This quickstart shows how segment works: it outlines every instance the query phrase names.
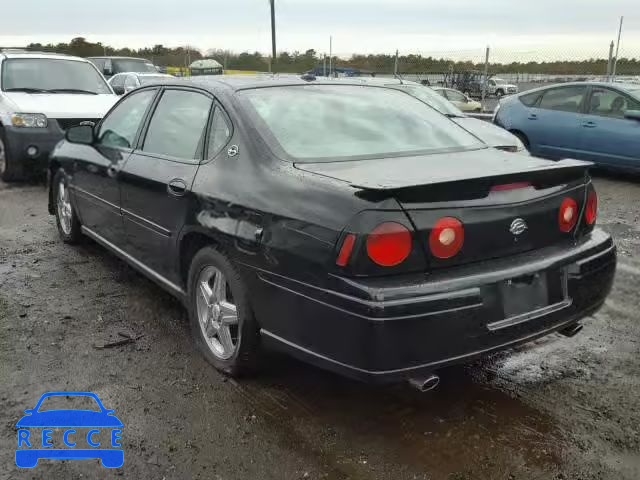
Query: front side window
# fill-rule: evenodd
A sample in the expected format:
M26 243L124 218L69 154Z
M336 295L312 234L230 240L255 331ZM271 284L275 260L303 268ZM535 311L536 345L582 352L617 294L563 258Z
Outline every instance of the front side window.
M188 159L195 159L200 148L212 104L212 99L205 95L195 92L180 90L166 90L163 95L152 117L142 151L174 157Z
M593 88L588 107L588 114L610 117L623 118L627 110L636 110L640 109L640 103L621 93L607 88Z
M124 84L125 88L132 89L137 88L138 85L136 76L134 75L126 75L126 79Z
M120 87L124 86L125 77L127 76L121 74L113 77L110 81L111 86L114 87Z
M394 89L366 86L309 85L252 89L240 92L241 99L257 122L258 129L269 143L297 161L332 161L466 150L486 147L479 140L418 99Z
M34 93L71 93L108 94L112 93L105 80L91 62L53 58L13 58L4 61L2 71L2 91L30 91Z
M98 135L98 143L103 146L113 148L132 148L134 140L146 111L154 97L156 90L146 90L131 95L122 100L112 112L101 123Z
M545 91L539 104L539 108L543 109L567 112L573 113L577 113L580 111L586 92L586 86L569 86L567 87L553 88Z

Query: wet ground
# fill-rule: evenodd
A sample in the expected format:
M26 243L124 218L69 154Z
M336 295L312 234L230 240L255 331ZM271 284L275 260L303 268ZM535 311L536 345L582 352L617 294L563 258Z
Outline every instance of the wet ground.
M177 301L90 240L75 248L59 242L53 218L46 213L46 191L39 185L0 186L0 478L34 478L241 479L611 479L640 479L640 178L599 176L595 182L600 196L600 225L614 235L619 248L619 267L615 285L604 309L586 321L584 331L570 339L555 335L475 365L441 371L442 385L435 391L422 395L406 386L374 387L355 383L280 356L268 356L262 376L249 380L227 380L206 363L192 344L185 313ZM124 467L113 470L104 469L97 460L42 460L34 470L19 470L14 463L18 421L25 408L32 408L43 391L82 390L95 392L123 422ZM130 337L126 345L107 346Z

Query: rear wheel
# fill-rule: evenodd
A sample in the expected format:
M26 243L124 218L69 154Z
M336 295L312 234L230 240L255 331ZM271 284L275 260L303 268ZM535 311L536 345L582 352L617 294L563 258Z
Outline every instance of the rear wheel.
M501 89L497 89L495 95L499 100L503 95L504 97L504 91Z
M8 182L19 180L21 177L21 172L19 172L17 167L10 157L8 142L3 128L0 125L0 177L3 181Z
M73 244L78 243L81 237L81 225L73 207L71 204L67 177L64 171L61 169L56 172L53 182L55 205L55 211L56 221L60 237L66 243Z
M199 347L209 362L219 370L229 375L236 376L248 373L255 369L260 355L259 329L250 304L246 286L235 267L225 255L211 247L205 247L197 253L193 259L189 270L188 297L189 314L192 332Z

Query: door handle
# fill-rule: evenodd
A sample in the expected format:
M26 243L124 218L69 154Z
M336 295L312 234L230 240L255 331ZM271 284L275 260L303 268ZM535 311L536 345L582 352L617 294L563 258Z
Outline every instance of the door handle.
M184 196L187 190L187 186L185 181L181 179L173 179L168 183L167 187L167 191L170 195L178 197Z
M537 115L533 113L531 113L528 118L530 120L537 120Z
M591 121L585 121L587 122L583 122L582 126L586 128L596 128L597 126L597 124L595 122Z

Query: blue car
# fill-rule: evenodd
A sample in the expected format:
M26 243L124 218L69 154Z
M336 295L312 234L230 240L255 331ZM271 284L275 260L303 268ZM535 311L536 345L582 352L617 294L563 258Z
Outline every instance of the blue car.
M553 159L572 158L591 161L602 167L640 172L640 84L589 82L576 82L535 89L501 100L494 118L494 122L519 137L533 155Z
M72 391L57 391L43 394L34 408L25 410L26 415L17 422L18 432L18 447L15 452L15 461L17 466L23 468L35 467L39 459L100 459L104 467L111 468L121 467L124 462L124 454L120 442L122 422L114 415L114 410L105 408L96 394L90 392ZM56 409L40 411L42 404L48 397L89 397L94 399L100 410L70 409ZM109 441L103 440L106 435Z

